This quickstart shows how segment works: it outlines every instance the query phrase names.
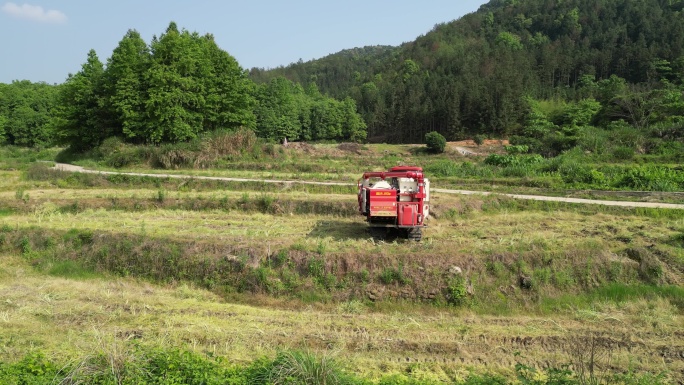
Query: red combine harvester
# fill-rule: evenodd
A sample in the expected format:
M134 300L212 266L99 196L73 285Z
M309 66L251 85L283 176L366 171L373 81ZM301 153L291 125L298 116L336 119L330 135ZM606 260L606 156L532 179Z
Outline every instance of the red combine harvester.
M407 238L417 241L421 240L425 220L429 215L429 180L424 177L422 168L410 166L396 166L385 172L366 172L358 183L359 191L358 195L359 209L360 213L365 216L371 227L380 228L395 228L405 232Z

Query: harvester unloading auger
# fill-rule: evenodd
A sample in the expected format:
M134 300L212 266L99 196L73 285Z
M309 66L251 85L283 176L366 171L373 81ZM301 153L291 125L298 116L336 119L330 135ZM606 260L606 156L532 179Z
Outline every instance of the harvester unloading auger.
M362 179L358 183L359 190L358 194L359 210L361 214L365 216L371 227L394 228L404 232L408 239L420 241L422 237L422 230L425 226L424 221L429 215L429 180L424 177L422 168L410 166L396 166L385 172L370 172L364 173Z

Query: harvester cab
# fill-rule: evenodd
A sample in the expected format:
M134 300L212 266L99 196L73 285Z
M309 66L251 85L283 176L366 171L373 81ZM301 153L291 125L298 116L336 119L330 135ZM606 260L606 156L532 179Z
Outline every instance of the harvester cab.
M420 241L422 237L422 229L427 226L423 224L429 215L429 203L430 199L429 186L429 180L424 177L422 168L411 166L399 166L391 168L388 172L366 172L358 183L358 191L359 212L365 216L371 227L390 228L398 229L404 233L408 239Z

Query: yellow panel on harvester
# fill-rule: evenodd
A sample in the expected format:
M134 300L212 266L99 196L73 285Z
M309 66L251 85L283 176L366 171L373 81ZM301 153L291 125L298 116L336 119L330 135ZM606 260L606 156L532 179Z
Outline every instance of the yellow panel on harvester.
M369 193L370 197L370 217L397 217L397 191L392 189L370 189Z

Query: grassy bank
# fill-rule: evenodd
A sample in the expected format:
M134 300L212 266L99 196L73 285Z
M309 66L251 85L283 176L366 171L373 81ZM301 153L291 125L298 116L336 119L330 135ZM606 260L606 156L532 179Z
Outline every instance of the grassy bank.
M47 383L64 378L90 383L162 383L174 379L183 383L268 383L256 381L286 359L294 366L320 373L325 367L335 379L325 383L432 384L507 383L520 376L545 383L583 383L590 375L577 369L592 364L598 365L592 378L613 382L657 384L675 380L682 364L672 338L681 330L682 317L667 300L633 298L625 303L594 301L591 314L586 308L546 315L482 316L465 309L403 307L403 311L374 311L371 304L355 301L324 305L304 305L271 298L250 296L259 306L229 302L214 293L186 283L155 285L140 279L118 277L106 273L84 274L76 269L33 267L34 261L25 257L3 254L0 272L0 324L4 332L0 338L0 378L11 383ZM643 318L646 311L659 321L653 326Z

